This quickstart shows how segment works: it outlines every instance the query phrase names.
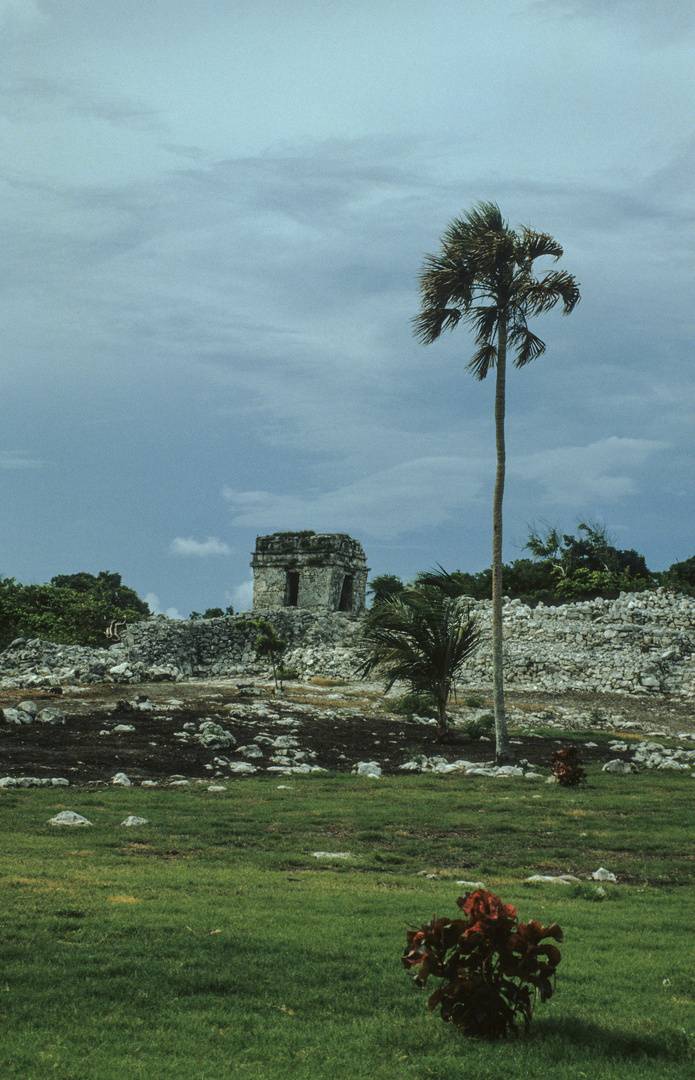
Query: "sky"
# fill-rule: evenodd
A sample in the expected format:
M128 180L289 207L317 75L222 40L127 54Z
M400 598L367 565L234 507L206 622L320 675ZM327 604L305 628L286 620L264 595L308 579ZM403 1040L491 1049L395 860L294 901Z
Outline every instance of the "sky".
M559 265L580 282L581 302L568 318L557 310L533 322L548 352L508 378L504 561L522 557L530 526L544 521L570 533L586 519L606 525L616 547L638 549L654 571L693 555L693 477L695 473L695 6L685 0L288 0L0 0L0 574L29 584L64 573L114 571L157 611L180 617L211 607L249 608L255 536L295 529L348 533L362 542L372 572L411 576L436 565L475 572L490 565L494 470L493 377L477 383L465 369L474 345L463 325L426 347L414 338L411 319L419 312L418 275L450 221L481 201L496 201L509 222L552 234L565 250Z

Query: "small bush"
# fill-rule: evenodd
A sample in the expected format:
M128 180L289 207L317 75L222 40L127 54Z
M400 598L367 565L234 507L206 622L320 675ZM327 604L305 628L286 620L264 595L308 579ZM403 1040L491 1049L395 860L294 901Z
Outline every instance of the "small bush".
M551 771L558 783L564 786L573 786L586 782L586 776L577 747L573 746L553 752L551 759Z
M463 702L464 706L471 708L482 708L485 704L485 699L479 695L474 694L464 697Z
M433 694L424 694L410 693L404 695L392 702L388 703L389 711L409 719L415 715L437 719L437 714L436 704Z
M468 722L463 729L464 734L471 740L476 740L484 736L489 736L494 733L495 728L494 713L486 713Z
M515 908L483 888L455 901L466 917L452 920L441 918L408 933L406 950L402 958L405 968L415 968L414 981L422 989L431 975L444 981L428 1000L430 1011L440 1006L442 1020L452 1023L466 1035L493 1040L517 1033L519 1019L528 1031L537 995L544 1002L552 996L556 969L562 957L556 945L540 943L545 939L564 940L558 924L545 927L537 922L519 923Z

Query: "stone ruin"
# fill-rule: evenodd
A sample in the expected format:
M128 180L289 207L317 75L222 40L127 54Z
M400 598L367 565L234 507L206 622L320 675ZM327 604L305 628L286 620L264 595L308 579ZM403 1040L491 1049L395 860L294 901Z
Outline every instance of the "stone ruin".
M312 611L360 614L365 610L367 577L369 570L361 544L344 533L330 534L317 534L312 531L283 532L257 537L251 565L254 573L253 610L285 608L298 608Z

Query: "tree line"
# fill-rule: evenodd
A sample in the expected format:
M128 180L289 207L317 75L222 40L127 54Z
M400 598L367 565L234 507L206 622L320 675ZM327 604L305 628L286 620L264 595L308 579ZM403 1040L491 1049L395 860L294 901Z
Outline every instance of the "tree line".
M645 557L633 549L619 549L611 541L606 526L592 523L580 523L575 534L568 534L546 525L532 526L524 549L531 555L502 565L503 594L533 606L541 603L552 605L600 597L615 598L622 592L639 592L660 587L669 587L695 597L695 556L673 564L665 571L654 572L647 567ZM457 570L441 575L441 569L421 571L407 584L394 574L379 574L368 583L372 606L378 605L410 588L429 585L433 580L452 597L467 596L476 599L492 599L492 567L476 573Z

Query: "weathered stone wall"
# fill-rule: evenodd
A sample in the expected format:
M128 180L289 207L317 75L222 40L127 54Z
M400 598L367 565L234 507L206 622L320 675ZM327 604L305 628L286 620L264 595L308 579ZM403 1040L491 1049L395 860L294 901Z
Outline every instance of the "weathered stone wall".
M257 537L256 546L251 564L254 574L253 602L256 609L291 607L316 611L343 611L357 613L364 612L368 571L365 555L360 543L345 534L319 534L309 532L281 533Z
M508 685L529 689L635 693L662 692L695 696L695 599L660 589L638 594L623 594L616 600L596 600L553 607L539 606L533 609L516 600L506 602L504 611L506 680ZM470 604L482 634L482 643L465 673L472 683L488 681L491 669L491 603L484 601Z
M507 685L521 689L660 694L667 693L695 698L695 599L661 590L637 594L624 594L614 601L598 600L552 608L540 606L533 610L516 600L505 604L505 660ZM125 641L108 649L90 649L32 641L10 647L0 655L0 686L43 686L104 681L137 682L150 680L229 676L241 679L268 669L255 658L253 643L258 632L250 620L262 615L288 644L285 663L307 674L351 677L362 618L349 613L308 611L296 608L281 608L209 620L179 621L157 618L130 626ZM491 685L490 601L471 602L471 612L476 616L483 640L464 673L465 681L478 688Z

